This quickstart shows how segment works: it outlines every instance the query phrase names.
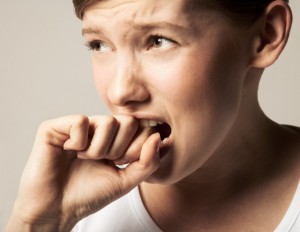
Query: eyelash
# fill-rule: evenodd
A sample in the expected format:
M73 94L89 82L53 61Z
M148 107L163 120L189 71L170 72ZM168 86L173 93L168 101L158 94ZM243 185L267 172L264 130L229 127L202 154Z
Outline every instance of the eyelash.
M94 51L100 48L100 47L103 42L99 40L92 40L94 41L90 41L85 44L85 45L88 49L89 50Z
M160 34L156 34L149 36L150 37L146 40L146 44L147 50L151 48L155 42L155 40L164 40L169 42L175 45L178 45L178 43L174 40L164 36ZM105 44L103 41L99 40L94 40L86 43L85 46L89 49L87 50L95 51L99 50L102 45Z
M151 46L156 42L153 40L158 40L158 39L162 40L166 40L166 41L170 42L175 45L178 45L178 43L174 40L164 36L160 34L153 34L155 35L151 35L147 40L146 44L147 44L147 49L151 48ZM150 47L148 47L149 46L150 44Z

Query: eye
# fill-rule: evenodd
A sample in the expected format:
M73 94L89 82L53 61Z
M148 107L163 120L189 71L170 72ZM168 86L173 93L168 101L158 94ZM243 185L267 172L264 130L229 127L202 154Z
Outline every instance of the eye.
M91 50L95 52L111 52L112 50L112 48L104 42L99 40L92 40L94 41L87 42L86 45L87 46L89 50Z
M173 40L163 36L159 35L151 35L147 42L147 48L148 50L152 48L157 49L169 49L174 47L178 45L178 43Z

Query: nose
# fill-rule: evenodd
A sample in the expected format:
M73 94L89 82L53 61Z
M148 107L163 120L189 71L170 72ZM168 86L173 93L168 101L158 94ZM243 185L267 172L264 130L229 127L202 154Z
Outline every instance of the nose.
M132 104L141 103L147 100L150 95L146 87L146 83L142 76L142 72L140 63L134 59L129 57L127 56L122 57L117 60L115 70L115 74L110 83L108 90L108 97L111 103L116 106L126 106Z

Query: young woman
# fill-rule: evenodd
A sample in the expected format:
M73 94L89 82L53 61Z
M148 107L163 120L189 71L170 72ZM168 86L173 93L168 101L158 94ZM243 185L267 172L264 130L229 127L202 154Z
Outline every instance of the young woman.
M247 0L243 1L195 0L73 0L76 12L83 23L82 33L93 54L93 68L96 87L100 95L111 111L112 116L68 116L41 123L32 152L23 174L13 213L7 227L7 231L128 231L181 231L230 232L234 231L277 232L300 231L300 129L292 126L279 125L266 117L259 105L257 95L259 81L265 68L273 64L283 50L288 39L292 21L292 13L286 0Z

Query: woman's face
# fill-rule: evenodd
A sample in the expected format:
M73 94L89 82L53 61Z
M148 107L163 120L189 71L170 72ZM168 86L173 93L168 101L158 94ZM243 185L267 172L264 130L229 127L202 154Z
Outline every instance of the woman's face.
M171 128L171 135L161 151L162 157L161 165L157 172L152 175L149 181L163 183L174 183L186 177L199 169L218 147L230 129L238 113L240 99L242 92L244 76L247 70L243 49L237 45L240 41L236 35L219 13L193 6L192 1L182 0L116 0L112 1L100 1L86 10L83 20L83 33L86 40L93 50L93 69L96 86L99 93L113 114L128 114L140 119L148 119L166 122Z

